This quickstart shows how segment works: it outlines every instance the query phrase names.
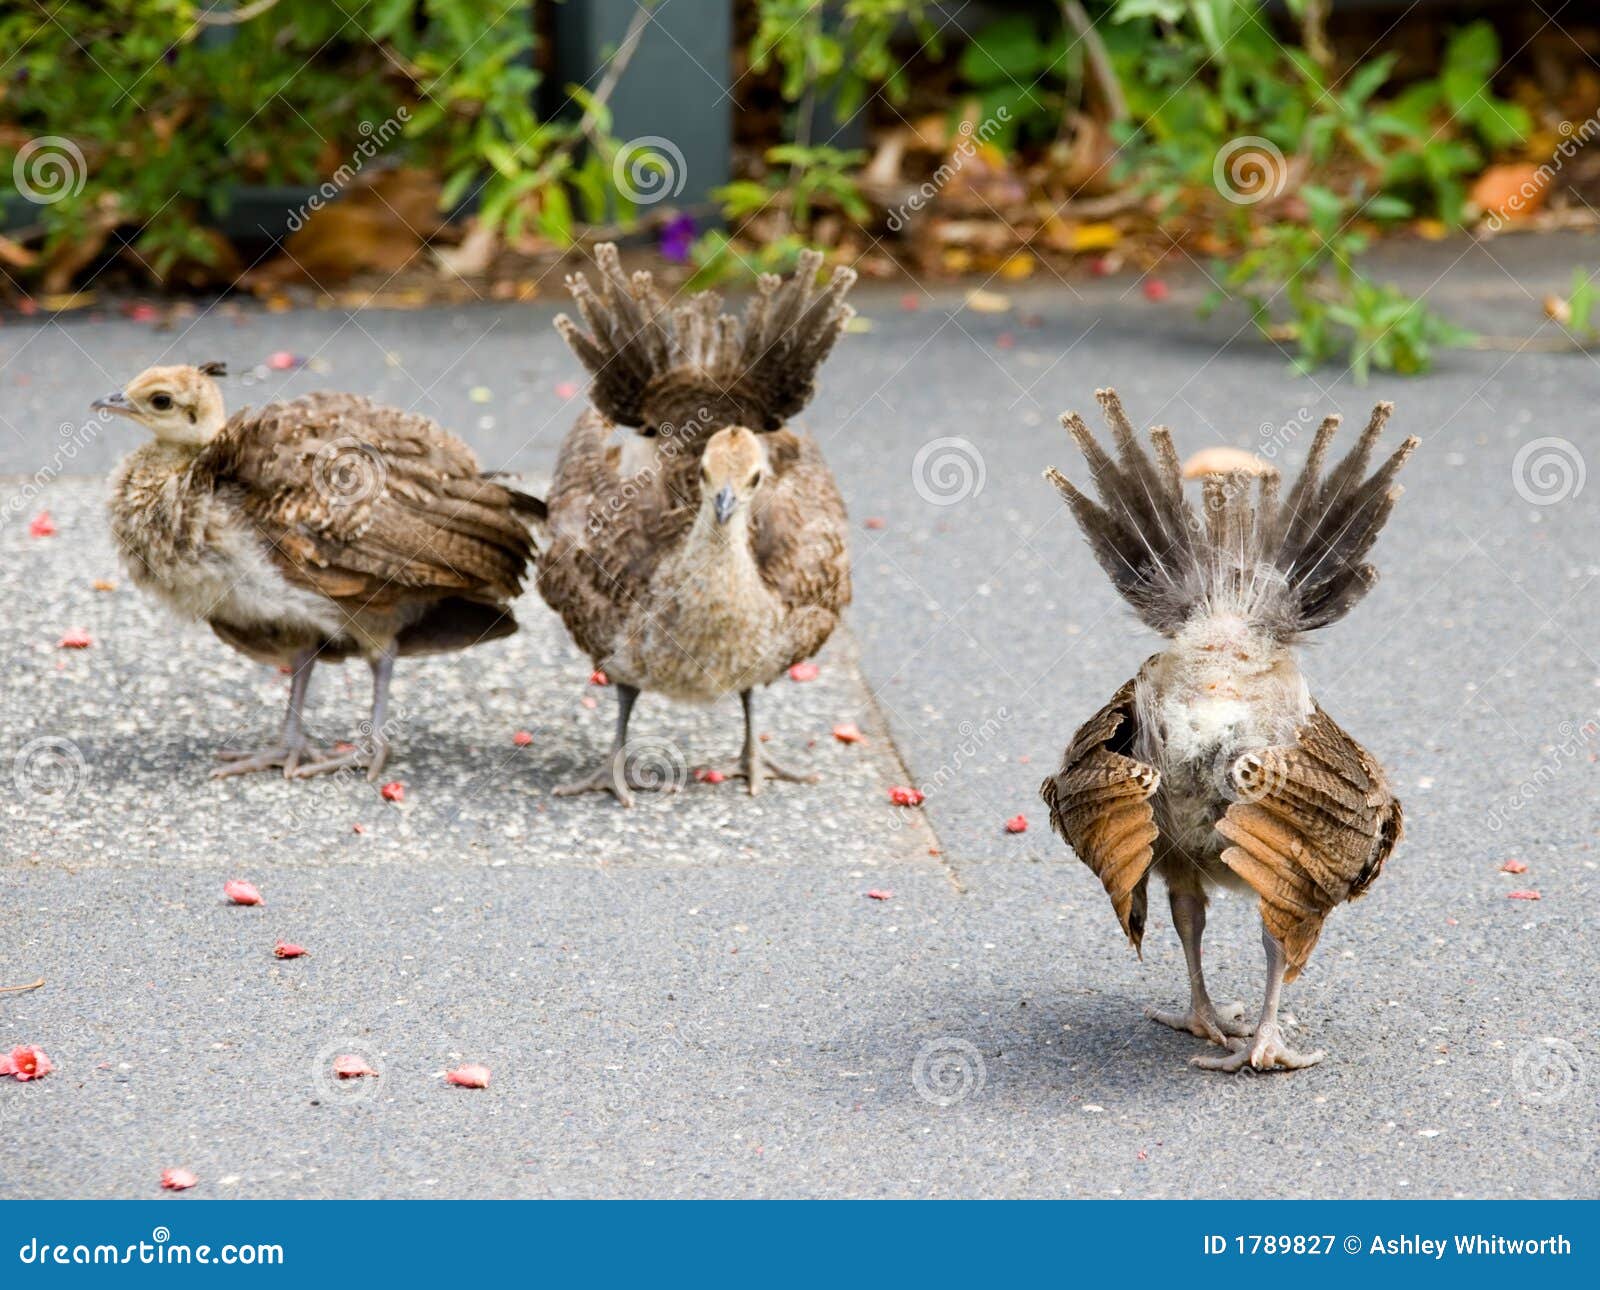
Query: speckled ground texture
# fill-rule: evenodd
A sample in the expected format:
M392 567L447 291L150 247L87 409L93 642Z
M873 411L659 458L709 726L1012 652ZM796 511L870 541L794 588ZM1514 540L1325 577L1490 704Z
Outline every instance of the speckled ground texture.
M1176 276L1171 300L1149 303L1134 279L1024 285L1005 314L962 310L960 291L861 290L866 329L840 345L806 421L836 465L853 517L858 596L814 683L780 682L763 695L762 728L826 779L749 801L734 781L618 806L549 791L604 749L614 703L534 596L521 604L522 632L463 657L401 665L394 804L360 779L207 781L211 752L274 732L286 682L138 597L116 569L101 513L102 474L134 442L131 427L87 423L86 402L151 362L224 358L241 373L283 348L327 368L230 382L236 403L324 386L357 390L441 417L494 463L542 480L578 404L556 391L581 375L550 329L557 282L534 304L421 313L213 310L175 330L81 317L0 325L0 984L47 978L44 989L0 998L0 1045L38 1043L57 1065L41 1082L0 1081L0 1197L156 1195L163 1167L189 1166L202 1180L188 1196L1591 1196L1600 1063L1594 1023L1599 734L1600 478L1576 491L1574 471L1600 468L1596 360L1512 346L1448 353L1421 379L1301 377L1235 318L1194 319L1204 282ZM1036 791L1070 734L1153 649L1098 573L1040 472L1050 462L1083 476L1055 415L1115 383L1137 420L1172 424L1181 450L1233 442L1297 465L1324 411L1358 422L1378 396L1396 401L1395 431L1423 437L1397 514L1376 552L1385 580L1350 619L1315 639L1306 664L1322 704L1387 763L1407 808L1407 840L1368 899L1334 913L1309 969L1287 992L1292 1041L1330 1054L1305 1073L1227 1078L1189 1068L1202 1043L1145 1021L1143 1006L1181 1001L1183 962L1159 896L1142 964L1125 945L1097 883L1046 829ZM1487 334L1551 340L1538 299L1600 253L1591 241L1396 248L1380 267ZM689 770L730 758L740 738L736 703L695 711L646 697L635 725ZM1256 1005L1263 973L1252 908L1236 899L1215 906L1207 944L1214 994ZM313 687L313 730L338 740L366 714L365 669L322 669ZM488 1090L450 1088L440 1073L467 1060L493 1069ZM1516 455L1548 435L1570 444L1553 475ZM337 1053L363 1055L379 1077L339 1083L329 1071ZM260 885L262 908L226 905L221 884L238 876ZM907 781L928 791L922 812L892 808L886 789ZM834 722L857 721L868 741L848 748L828 736ZM28 521L48 507L58 535L29 537ZM272 957L279 938L310 950L295 962ZM88 631L90 649L57 648L71 628Z

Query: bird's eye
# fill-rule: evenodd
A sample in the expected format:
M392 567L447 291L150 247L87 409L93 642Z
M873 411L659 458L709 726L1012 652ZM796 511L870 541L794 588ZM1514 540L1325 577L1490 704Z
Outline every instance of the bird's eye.
M750 477L748 486L752 488L758 487L762 480L762 471L758 468Z
M173 398L168 394L163 392L153 395L150 400L151 406L158 411L164 411L170 409L173 404Z

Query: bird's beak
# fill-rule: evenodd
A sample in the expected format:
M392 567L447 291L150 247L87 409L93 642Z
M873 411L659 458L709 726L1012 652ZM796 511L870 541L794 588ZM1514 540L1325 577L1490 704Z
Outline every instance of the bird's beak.
M119 390L95 400L91 405L91 410L102 411L108 411L126 416L132 414L132 408L123 392Z
M737 506L737 497L731 485L725 485L714 495L714 509L716 518L719 524L726 524L733 514Z

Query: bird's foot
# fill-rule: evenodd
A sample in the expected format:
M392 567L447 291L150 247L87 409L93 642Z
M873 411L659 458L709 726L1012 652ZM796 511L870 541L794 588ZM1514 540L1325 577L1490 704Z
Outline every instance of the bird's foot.
M1245 1018L1245 1006L1238 1002L1217 1007L1209 1002L1199 1009L1192 1005L1188 1011L1182 1013L1162 1011L1152 1007L1146 1008L1145 1015L1152 1020L1180 1031L1186 1032L1224 1047L1228 1046L1228 1037L1247 1038L1254 1034L1254 1028Z
M331 753L303 761L293 773L295 778L305 778L334 773L348 769L365 770L367 782L376 783L380 778L391 751L388 740L379 738L368 743L335 750Z
M265 770L282 768L285 778L294 778L297 769L307 757L315 754L308 742L303 740L283 743L257 751L222 749L214 755L224 764L211 771L210 779L218 779Z
M635 801L632 790L675 792L682 786L676 777L669 776L659 782L653 778L642 778L627 766L625 757L614 755L607 758L587 777L559 785L553 791L556 796L573 796L595 791L611 793L623 807L632 807Z
M799 771L789 767L770 756L758 744L753 747L746 747L737 763L722 769L723 775L729 778L742 778L746 780L749 795L758 796L768 778L792 782L812 784L819 782L821 776L816 773Z
M1248 1066L1254 1070L1301 1069L1320 1063L1326 1054L1320 1049L1304 1055L1283 1044L1276 1024L1270 1024L1258 1030L1253 1036L1234 1040L1228 1046L1230 1051L1225 1056L1202 1056L1191 1059L1191 1064L1205 1069L1235 1073Z

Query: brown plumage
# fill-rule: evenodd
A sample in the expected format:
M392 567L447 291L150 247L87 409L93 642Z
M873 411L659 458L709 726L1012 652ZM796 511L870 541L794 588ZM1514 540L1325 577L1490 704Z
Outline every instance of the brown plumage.
M275 767L300 776L360 765L376 780L389 751L384 725L390 672L395 657L457 649L516 631L509 603L519 593L533 550L528 525L543 515L542 503L486 475L466 445L429 419L344 393L318 393L226 417L215 366L151 368L94 406L139 421L155 437L123 460L113 476L109 508L112 532L132 580L187 618L207 622L221 639L254 658L294 669L289 709L281 742L257 753L229 759L218 775ZM375 673L371 745L333 756L309 756L300 715L314 663L363 656Z
M1145 621L1172 639L1073 737L1059 771L1040 788L1055 829L1102 882L1125 933L1138 950L1145 930L1149 874L1163 878L1189 970L1192 1003L1185 1014L1149 1012L1153 1018L1230 1048L1224 1057L1196 1059L1199 1065L1228 1070L1311 1065L1323 1054L1299 1054L1283 1044L1277 1021L1279 991L1303 969L1331 909L1366 892L1401 838L1402 812L1375 760L1336 725L1312 699L1293 652L1301 633L1339 618L1377 579L1365 557L1401 491L1392 479L1418 442L1410 438L1368 478L1370 456L1391 409L1382 403L1353 449L1325 480L1320 469L1339 419L1321 425L1302 474L1280 506L1276 470L1205 475L1203 519L1185 498L1175 450L1165 429L1152 430L1155 458L1144 453L1113 390L1098 393L1117 442L1114 460L1075 414L1062 418L1089 464L1101 501L1093 502L1054 471L1046 472L1067 500L1113 583ZM1243 1022L1242 1008L1219 1013L1206 992L1199 954L1209 890L1219 887L1251 892L1257 899L1269 967L1266 1000L1255 1028Z
M851 313L842 299L855 275L841 268L821 290L814 285L821 257L807 252L789 283L765 277L740 326L709 292L674 310L663 301L647 273L623 279L614 246L597 250L603 290L598 296L581 275L568 280L588 331L563 316L555 324L592 374L592 409L580 417L561 447L549 498L550 545L541 558L538 587L580 646L619 685L619 724L611 754L594 775L561 791L605 790L631 802L626 729L633 702L641 689L703 703L737 691L744 704L746 739L738 768L755 794L768 774L797 779L762 750L753 726L753 691L824 645L851 595L844 504L817 445L785 424L811 396L815 374ZM618 425L635 432L613 443Z

